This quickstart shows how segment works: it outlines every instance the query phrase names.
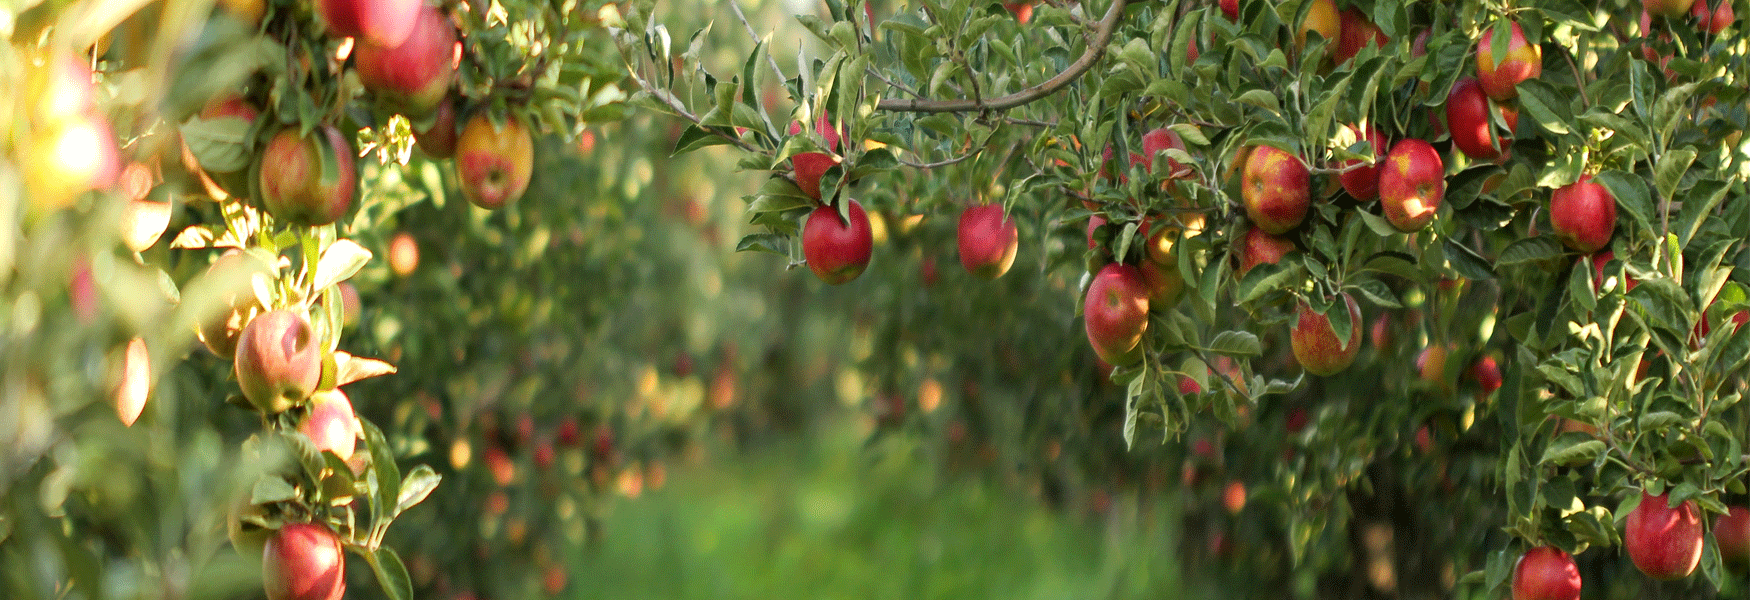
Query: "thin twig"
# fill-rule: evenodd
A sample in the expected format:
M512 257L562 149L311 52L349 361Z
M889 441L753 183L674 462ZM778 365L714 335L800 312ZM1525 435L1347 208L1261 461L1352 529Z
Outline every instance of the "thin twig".
M762 151L736 136L729 135L714 126L705 126L700 118L686 109L684 105L667 90L652 87L643 77L634 72L630 74L641 88L660 101L677 115L700 127L710 133L724 139L748 152L760 152Z
M739 5L737 1L731 1L729 4L749 35L756 44L761 43L761 39L749 22ZM770 52L766 52L768 63L773 71L777 76L779 81L785 81L786 79L781 69Z
M1077 79L1093 67L1104 54L1112 40L1117 24L1121 19L1128 0L1115 0L1100 22L1083 55L1058 75L1042 83L1011 94L984 101L959 99L954 100L882 99L876 107L881 110L904 112L961 112L1008 109L1024 105L1048 96Z
M904 159L896 159L900 164L917 169L931 169L956 164L969 159L982 153L983 148L977 148L961 156L930 163L916 163L908 161Z
M866 70L869 74L877 78L891 86L916 98L922 99L923 95L919 92L889 78L872 66Z

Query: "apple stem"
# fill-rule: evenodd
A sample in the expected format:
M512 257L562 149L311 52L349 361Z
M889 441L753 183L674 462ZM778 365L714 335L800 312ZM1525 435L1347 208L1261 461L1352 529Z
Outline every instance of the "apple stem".
M1090 40L1084 54L1062 72L1047 81L1011 94L984 101L980 100L964 100L882 99L876 107L880 110L903 112L964 112L990 110L1003 110L1020 106L1052 95L1059 89L1078 79L1095 65L1112 41L1118 23L1121 19L1128 0L1115 0L1098 24L1098 28Z

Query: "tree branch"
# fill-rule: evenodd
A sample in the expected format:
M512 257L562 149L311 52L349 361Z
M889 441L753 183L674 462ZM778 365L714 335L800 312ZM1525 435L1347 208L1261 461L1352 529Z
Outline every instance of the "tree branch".
M1128 0L1115 0L1099 23L1098 27L1084 54L1062 72L1047 81L1012 94L986 100L948 100L882 99L876 107L884 111L937 113L944 112L964 112L988 110L1003 110L1024 105L1048 96L1082 76L1103 56L1113 37L1117 24L1121 19Z

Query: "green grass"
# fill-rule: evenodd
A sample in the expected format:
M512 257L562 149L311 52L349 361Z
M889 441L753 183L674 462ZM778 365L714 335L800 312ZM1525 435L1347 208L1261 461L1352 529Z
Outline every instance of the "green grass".
M607 519L607 532L599 547L576 559L571 588L579 597L613 599L953 599L1002 598L1006 600L1181 597L1172 538L1177 512L1168 506L1137 507L1134 501L1117 501L1110 519L1094 519L1075 509L1054 512L1028 496L1016 485L952 478L936 473L916 448L895 440L865 449L853 433L815 435L811 441L767 447L720 465L721 456L701 466L672 468L668 485L634 500L618 502Z

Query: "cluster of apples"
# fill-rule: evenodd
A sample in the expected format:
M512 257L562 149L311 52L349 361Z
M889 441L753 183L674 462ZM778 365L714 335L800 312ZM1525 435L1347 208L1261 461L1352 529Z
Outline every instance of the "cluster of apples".
M1643 491L1640 502L1623 523L1623 547L1635 566L1648 577L1659 580L1676 580L1689 577L1699 565L1703 553L1704 533L1699 509L1693 499L1672 505L1667 494L1651 494ZM1581 595L1582 579L1572 555L1554 546L1537 546L1526 551L1515 564L1511 585L1513 600L1577 600ZM1750 510L1743 506L1734 506L1714 520L1712 531L1722 561L1729 568L1741 570L1750 569Z

